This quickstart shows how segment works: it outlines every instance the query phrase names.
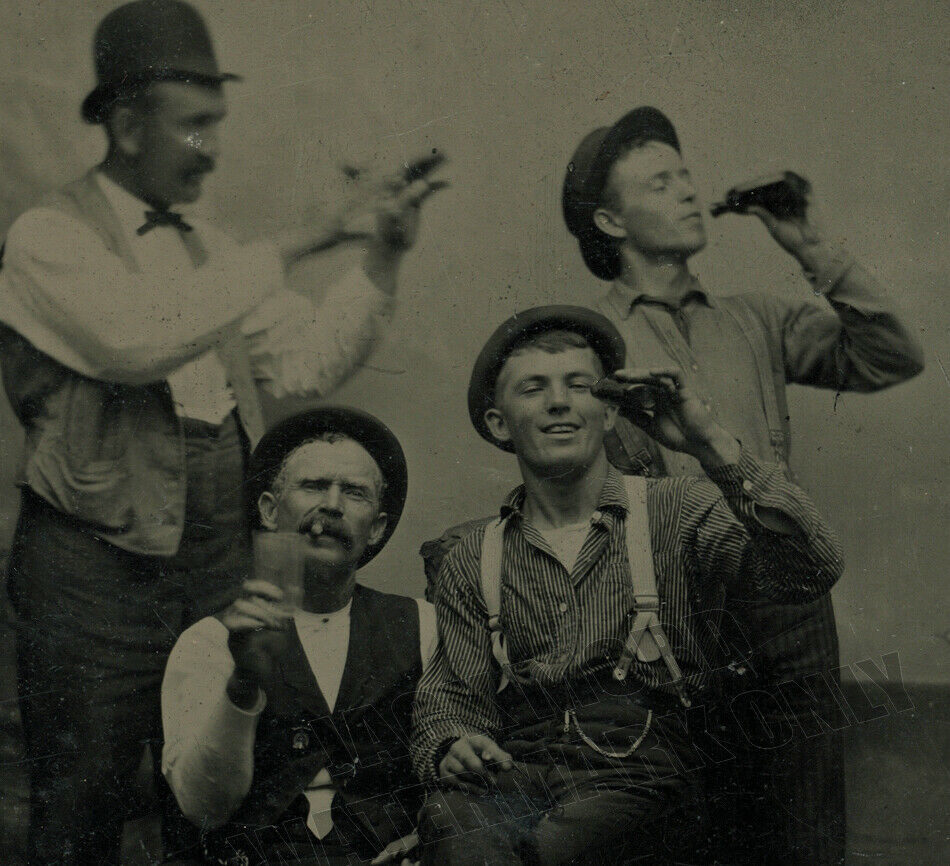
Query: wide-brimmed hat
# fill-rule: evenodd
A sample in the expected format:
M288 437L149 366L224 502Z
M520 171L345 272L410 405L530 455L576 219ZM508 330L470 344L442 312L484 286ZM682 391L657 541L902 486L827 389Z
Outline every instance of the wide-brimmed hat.
M172 80L203 84L219 84L228 80L239 80L239 76L219 71L209 32L200 14L184 0L136 0L112 10L100 23L95 33L93 49L97 85L84 100L81 110L82 117L89 123L100 123L105 120L112 105L123 94L148 82Z
M583 336L601 361L606 375L622 367L625 359L625 342L616 327L603 315L587 308L568 305L549 305L529 309L514 315L499 326L480 351L473 368L468 391L468 406L471 422L480 436L503 450L513 451L512 443L499 441L492 436L485 420L485 413L493 407L496 380L505 362L513 349L529 337L554 330L563 330L577 333Z
M611 280L619 276L620 261L615 242L596 227L593 222L594 213L601 203L602 194L612 166L631 144L638 142L657 141L667 144L679 152L680 146L676 131L667 117L655 107L641 106L627 113L612 126L595 129L582 140L568 165L562 191L562 207L565 221L569 230L578 240L582 256L588 268L601 279Z
M408 482L405 455L396 437L388 427L371 414L347 406L327 405L288 417L274 426L261 438L250 459L246 489L247 507L252 515L257 515L257 502L263 492L270 490L287 456L299 446L326 433L342 433L359 443L373 458L379 467L385 481L380 508L388 517L382 539L376 545L366 548L356 566L361 567L375 557L388 541L398 524L405 503Z

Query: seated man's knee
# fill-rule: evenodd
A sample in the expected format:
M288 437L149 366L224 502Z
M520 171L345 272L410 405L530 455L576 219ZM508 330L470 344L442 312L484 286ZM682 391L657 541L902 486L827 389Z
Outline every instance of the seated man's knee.
M514 794L500 795L496 792L446 788L429 796L420 814L419 832L422 839L440 838L493 828L498 828L510 822L519 826L536 822L540 815L530 802L526 807L523 795L516 798Z

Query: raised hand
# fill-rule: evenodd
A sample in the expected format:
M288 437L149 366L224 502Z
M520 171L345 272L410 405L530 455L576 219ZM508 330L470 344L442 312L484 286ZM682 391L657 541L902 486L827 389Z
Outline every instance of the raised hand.
M715 455L732 463L738 456L738 443L716 421L710 410L695 391L688 386L681 370L674 367L662 368L632 368L615 371L609 378L623 386L632 397L627 401L621 394L611 400L617 403L620 412L659 443L668 449L690 454L703 462L708 462Z
M235 670L228 686L229 694L238 705L247 705L250 692L256 698L258 688L268 681L273 672L275 660L285 647L291 615L279 606L284 597L282 591L272 584L261 580L248 580L243 584L241 597L215 616L229 632L228 646L235 663Z
M810 248L820 243L822 239L819 230L810 220L807 211L803 217L794 216L782 219L778 218L765 208L758 206L749 206L746 212L759 218L775 241L786 251L800 260L809 253Z
M418 231L421 205L431 194L449 185L444 179L435 179L430 176L447 158L440 152L434 151L407 162L392 174L384 175L373 169L346 164L341 167L347 183L343 198L337 207L312 213L300 227L283 231L273 239L286 268L302 259L345 242L364 242L367 254L367 273L383 288L390 291L396 287L390 273L404 252L414 244Z
M371 170L345 164L342 170L352 185L352 193L340 214L343 237L348 240L365 239L378 244L386 251L398 253L411 247L417 236L420 206L431 194L449 185L444 179L433 179L430 175L446 161L445 154L435 151L409 161L392 174L382 176Z

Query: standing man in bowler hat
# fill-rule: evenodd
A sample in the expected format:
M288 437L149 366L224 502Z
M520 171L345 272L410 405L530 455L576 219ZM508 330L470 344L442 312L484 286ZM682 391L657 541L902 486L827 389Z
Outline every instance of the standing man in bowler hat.
M707 244L700 206L672 122L655 108L641 107L584 137L570 161L563 185L563 214L590 272L612 284L597 306L624 334L629 360L638 366L676 364L719 422L756 458L789 467L790 429L785 390L788 382L842 391L873 392L913 378L923 368L922 350L878 283L852 256L829 243L807 217L778 219L762 208L750 207L779 245L797 259L820 302L801 302L757 291L726 297L712 296L689 271L689 259ZM834 732L808 738L797 730L788 746L767 751L744 745L740 723L731 744L739 759L722 766L733 775L731 795L713 785L710 793L722 809L714 823L736 827L735 847L727 856L748 858L749 863L841 864L844 857L845 804L840 734ZM786 697L815 690L825 718L833 722L838 711L830 688L812 689L814 677L838 678L838 645L831 599L827 594L802 607L754 599L741 593L727 601L728 618L744 632L733 639L752 644L751 673L735 681L740 692L792 682L805 688L785 690ZM621 418L610 448L612 457L629 471L674 475L699 474L703 470L692 456L655 445L634 425ZM810 732L813 705L805 698L789 708ZM788 726L783 714L769 723Z
M256 575L242 586L241 596L226 609L186 629L172 651L162 688L165 743L163 769L185 815L204 831L200 852L208 863L304 862L327 864L366 862L387 850L386 862L401 862L412 838L423 789L412 774L408 749L412 703L416 685L436 646L435 615L429 603L373 590L357 583L358 570L380 552L396 528L406 498L407 472L403 451L393 433L373 415L346 407L324 406L283 420L264 436L251 459L248 485L264 532L283 533L285 545L298 541L302 565L302 601L289 611L283 590Z
M93 44L97 85L81 106L85 121L103 126L109 148L102 163L19 218L9 230L0 282L0 358L6 392L26 431L22 508L11 554L9 589L18 617L18 685L31 777L30 863L117 863L123 813L144 745L159 732L159 687L168 652L183 627L230 601L246 573L250 535L241 493L246 454L263 432L258 386L275 395L325 395L363 363L391 311L399 263L416 238L421 203L440 184L427 178L442 158L428 155L386 182L362 183L349 207L325 224L309 224L242 246L217 230L171 209L196 200L219 154L218 129L227 112L223 84L237 77L219 70L205 23L193 7L179 0L138 0L111 11L99 25ZM330 289L320 306L284 287L284 274L293 264L337 242L358 239L365 249L363 264Z

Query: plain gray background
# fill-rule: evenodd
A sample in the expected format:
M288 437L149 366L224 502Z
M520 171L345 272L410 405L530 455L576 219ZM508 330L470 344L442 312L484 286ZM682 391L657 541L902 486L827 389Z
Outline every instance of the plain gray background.
M794 167L812 180L824 227L877 273L905 308L926 349L928 369L917 380L879 395L856 396L792 389L793 462L799 477L844 538L850 567L834 593L844 665L898 650L907 681L950 682L950 591L947 578L948 493L947 254L947 175L946 4L934 2L702 2L387 0L284 2L197 2L210 21L222 67L246 77L227 89L231 112L224 134L224 155L199 207L239 236L249 238L291 223L305 210L334 199L342 159L375 159L390 165L435 146L449 153L452 186L427 205L423 232L402 273L399 309L388 337L367 368L333 397L379 414L401 438L409 458L411 487L404 519L389 546L361 576L371 586L419 595L425 585L417 547L452 522L490 512L518 478L514 460L478 439L468 423L463 394L474 355L495 325L517 310L546 301L589 303L607 287L588 274L560 218L560 182L579 137L641 103L657 105L674 120L704 203L763 169ZM0 38L0 233L39 192L67 180L101 157L102 133L78 120L78 105L92 83L90 44L95 24L115 2L5 2ZM805 298L809 292L796 267L752 218L727 217L708 223L711 244L693 263L707 289L720 295L757 288ZM7 406L0 411L0 540L9 539L15 517L14 477L21 439ZM316 293L354 258L343 253L298 273L293 287Z

